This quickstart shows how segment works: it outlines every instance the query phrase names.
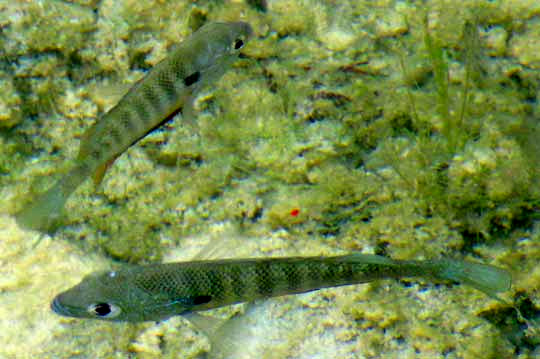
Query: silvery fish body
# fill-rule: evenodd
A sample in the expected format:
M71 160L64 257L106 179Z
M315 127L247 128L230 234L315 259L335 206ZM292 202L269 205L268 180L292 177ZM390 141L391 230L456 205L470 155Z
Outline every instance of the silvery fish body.
M499 292L509 290L511 279L509 273L502 269L487 265L462 261L448 260L402 261L374 255L362 254L351 254L334 257L298 257L235 259L158 264L128 267L115 271L92 274L84 278L78 285L56 296L51 305L52 309L58 314L73 317L134 322L160 320L170 317L257 299L312 291L316 289L369 282L377 279L415 277L454 281L472 286L492 296Z
M46 229L59 216L68 197L85 179L94 174L95 183L100 182L106 170L116 158L132 145L165 122L184 107L202 87L218 79L230 66L233 61L237 59L240 50L251 35L252 30L249 24L242 22L232 23L210 23L202 27L183 42L177 45L170 55L149 71L147 75L134 85L114 107L95 122L82 136L79 152L72 170L61 178L52 188L43 194L35 201L16 215L17 222L24 227L39 230Z

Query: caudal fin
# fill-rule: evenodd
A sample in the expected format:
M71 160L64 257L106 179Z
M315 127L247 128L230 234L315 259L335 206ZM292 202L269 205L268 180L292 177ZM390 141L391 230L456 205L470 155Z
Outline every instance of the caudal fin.
M439 267L440 269L438 275L443 279L454 281L467 285L479 290L492 297L498 299L497 293L506 291L510 289L512 280L510 273L504 269L489 265L465 261L453 260L442 260Z
M15 218L20 227L27 229L42 231L49 229L62 213L64 205L67 199L59 185L57 184L41 195L36 200L16 214Z
M65 203L69 197L91 172L93 168L82 162L70 170L67 174L63 175L57 183L51 188L40 196L29 205L15 215L17 223L23 228L41 231L49 230L56 221L62 214Z

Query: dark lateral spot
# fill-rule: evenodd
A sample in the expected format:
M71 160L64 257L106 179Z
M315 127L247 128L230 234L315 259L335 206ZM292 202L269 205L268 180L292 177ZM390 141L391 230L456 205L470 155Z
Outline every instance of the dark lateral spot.
M193 84L195 84L200 78L200 73L201 72L197 71L192 74L191 74L184 78L184 85L189 87L190 86Z
M205 304L210 302L212 298L210 295L202 295L193 298L193 303L194 305L198 305Z

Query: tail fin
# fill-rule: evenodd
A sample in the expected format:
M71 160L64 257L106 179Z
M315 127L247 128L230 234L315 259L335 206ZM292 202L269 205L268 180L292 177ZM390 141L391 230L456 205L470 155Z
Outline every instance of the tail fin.
M36 200L16 214L15 217L18 224L25 229L38 230L43 231L49 229L52 225L60 216L68 196L65 195L61 187L61 182L59 182L46 192L39 196Z
M59 181L50 189L41 195L28 206L24 208L15 215L17 223L22 227L28 229L44 231L51 228L54 223L61 215L65 204L71 193L75 191L80 184L85 180L92 168L84 163L81 163L73 168L66 174L62 175Z
M442 279L454 281L470 286L485 293L493 298L500 300L496 294L510 289L512 279L510 273L504 269L489 265L465 261L453 260L441 260L436 262L438 269L436 275Z

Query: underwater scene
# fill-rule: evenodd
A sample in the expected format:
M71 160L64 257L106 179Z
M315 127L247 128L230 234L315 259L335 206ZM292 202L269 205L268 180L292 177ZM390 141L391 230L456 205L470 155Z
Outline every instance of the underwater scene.
M540 358L540 2L536 0L401 0L0 0L0 358L181 358L192 359L461 358Z

